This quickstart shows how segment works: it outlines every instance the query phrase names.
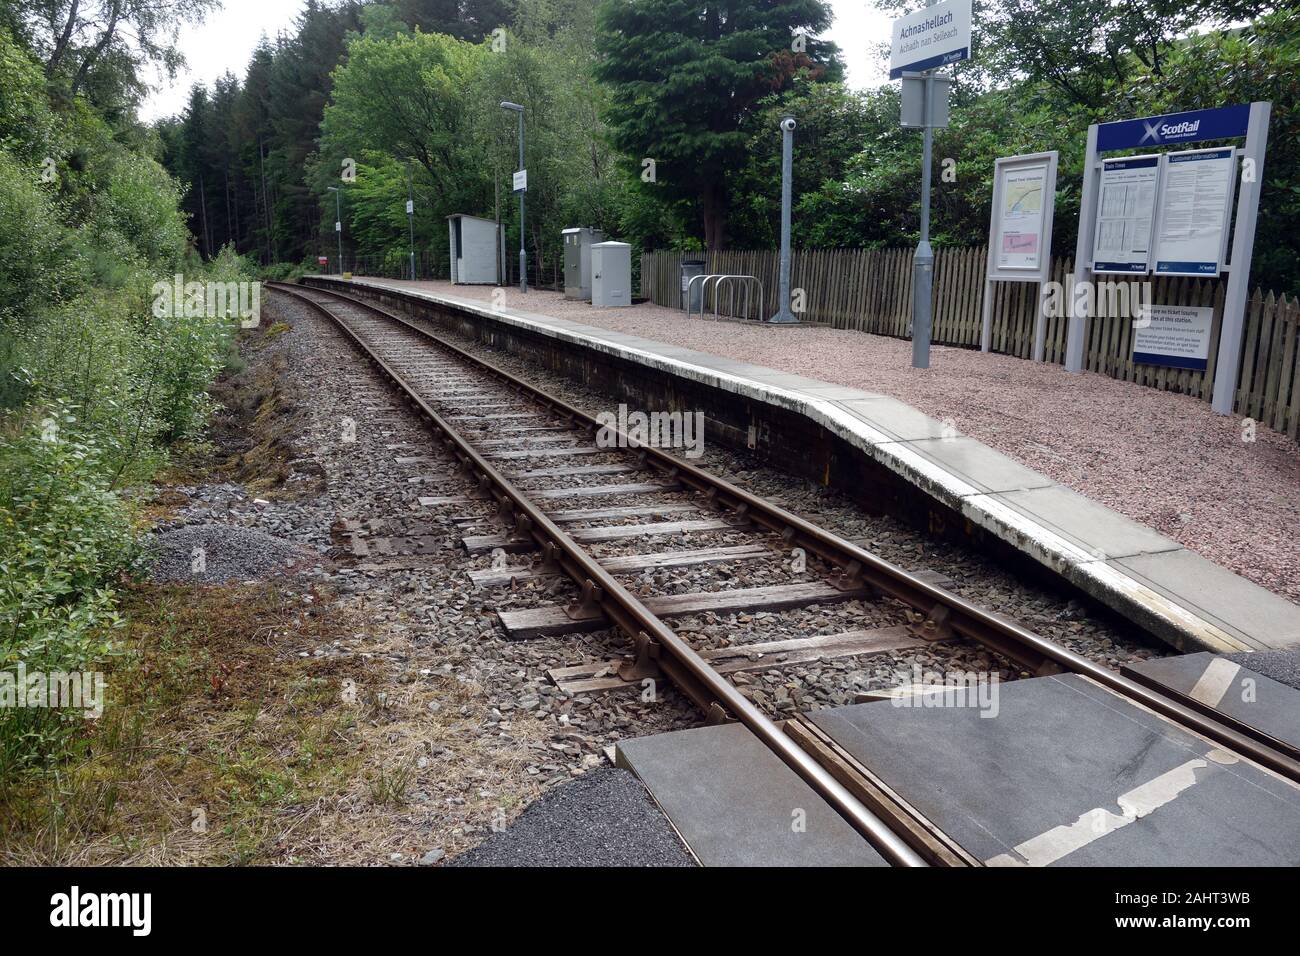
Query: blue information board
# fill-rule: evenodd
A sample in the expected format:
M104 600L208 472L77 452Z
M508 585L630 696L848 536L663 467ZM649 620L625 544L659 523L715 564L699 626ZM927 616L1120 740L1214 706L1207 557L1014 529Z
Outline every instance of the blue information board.
M1246 136L1250 107L1244 104L1219 108L1199 110L1100 124L1098 128L1097 148L1098 152L1132 148L1169 145Z

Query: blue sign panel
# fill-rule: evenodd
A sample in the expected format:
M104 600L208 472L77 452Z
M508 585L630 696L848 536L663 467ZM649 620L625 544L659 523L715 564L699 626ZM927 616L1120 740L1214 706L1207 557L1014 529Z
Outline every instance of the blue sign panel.
M1130 148L1169 145L1246 136L1250 106L1243 104L1226 107L1192 111L1100 124L1098 128L1098 152Z
M1179 356L1172 356L1159 353L1143 353L1134 351L1132 361L1136 364L1149 364L1196 371L1205 371L1208 367L1208 360L1204 358L1194 358Z
M961 48L914 62L890 71L890 80L901 78L905 72L920 72L937 68L970 58L969 47L961 47Z

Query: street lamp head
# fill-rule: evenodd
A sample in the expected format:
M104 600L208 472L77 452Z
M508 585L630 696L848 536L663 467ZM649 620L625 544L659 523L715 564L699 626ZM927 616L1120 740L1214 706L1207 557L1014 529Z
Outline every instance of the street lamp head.
M330 191L338 191L339 187L332 186L328 186L327 189Z
M508 101L502 101L499 106L504 109L524 113L524 106Z

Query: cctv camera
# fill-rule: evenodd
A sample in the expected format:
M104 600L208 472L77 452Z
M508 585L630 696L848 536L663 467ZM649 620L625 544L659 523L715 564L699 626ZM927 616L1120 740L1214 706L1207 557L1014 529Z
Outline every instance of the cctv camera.
M794 118L790 117L786 117L781 122L780 126L783 131L787 132L791 132L795 129L796 125Z

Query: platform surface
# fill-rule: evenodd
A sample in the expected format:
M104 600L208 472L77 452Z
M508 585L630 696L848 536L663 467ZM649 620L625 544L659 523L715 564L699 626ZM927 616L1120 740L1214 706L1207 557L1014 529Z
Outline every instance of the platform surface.
M1146 683L1171 690L1292 746L1300 748L1300 691L1251 669L1250 655L1240 662L1207 652L1153 659L1128 664L1123 670Z
M1300 866L1300 789L1076 675L1020 680L998 685L995 706L900 707L886 701L813 712L814 722L975 856L990 865L1143 866Z
M919 488L1157 636L1180 649L1231 652L1300 647L1300 607L1184 548L1181 544L1072 491L894 398L538 313L512 309L494 309L483 302L378 279L343 280L312 277L330 284L376 287L463 309L487 320L512 325L805 415Z
M887 862L804 782L742 724L710 726L621 741L616 748L618 765L633 771L646 786L701 863L706 866L886 866Z

